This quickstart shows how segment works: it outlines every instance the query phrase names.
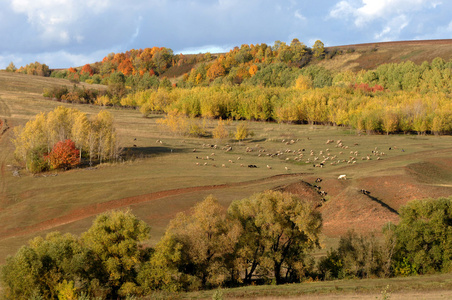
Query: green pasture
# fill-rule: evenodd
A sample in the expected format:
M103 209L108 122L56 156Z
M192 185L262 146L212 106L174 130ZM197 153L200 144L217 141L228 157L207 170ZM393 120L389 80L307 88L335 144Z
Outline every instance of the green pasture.
M133 212L152 226L150 244L155 244L164 232L166 225L177 212L185 211L209 194L214 194L226 208L232 200L246 198L254 193L303 180L313 184L315 178L334 179L345 173L349 181L367 177L404 174L403 168L410 165L424 168L433 159L441 160L451 155L451 136L383 135L360 135L354 130L348 128L328 126L285 124L266 122L246 122L254 136L240 142L231 139L217 140L209 137L197 138L175 135L156 122L164 115L155 115L145 118L137 110L109 108L86 105L73 105L56 102L42 97L43 88L61 84L68 84L69 81L0 72L0 119L6 119L10 127L0 139L1 178L0 189L0 262L33 237L54 230L66 231L78 234L88 229L97 210L110 207L109 203L120 209L130 208ZM20 178L13 175L18 166L13 156L14 147L11 141L14 126L22 125L39 112L48 112L60 105L69 105L89 114L97 114L100 109L108 109L114 117L125 156L123 161L67 171L52 172L34 176L19 168ZM452 183L452 175L447 172L433 172L421 179L433 184L438 180L445 185ZM175 189L173 194L132 203L120 203L120 199L142 196ZM211 132L217 124L217 120L205 120L207 131ZM232 133L240 121L229 121L225 127ZM324 156L336 158L325 162L323 168L313 166L324 160ZM75 213L87 215L75 219L65 218ZM327 238L324 244L329 247L337 240ZM371 151L384 152L379 160ZM356 162L347 163L353 155ZM337 140L342 141L342 147L338 147ZM251 164L258 168L247 168ZM199 189L180 190L195 187Z
M450 299L452 286L452 274L438 274L436 275L431 275L404 277L386 279L356 279L325 281L315 281L296 284L256 286L249 286L245 287L205 291L177 294L169 294L157 293L146 299L212 299L215 293L221 293L224 299L265 299L269 300L280 299L385 299Z

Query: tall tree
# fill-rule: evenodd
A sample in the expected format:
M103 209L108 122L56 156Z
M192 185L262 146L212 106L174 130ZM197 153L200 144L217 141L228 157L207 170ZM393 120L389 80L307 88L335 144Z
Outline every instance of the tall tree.
M277 283L282 283L284 279L282 273L285 268L286 280L290 277L296 277L303 273L303 259L306 252L319 246L319 236L322 223L320 213L314 211L311 204L298 198L291 194L274 191L267 191L239 201L234 201L229 208L228 212L231 218L237 220L241 225L242 231L236 251L238 269L245 274L245 281L249 282L256 273L266 275L271 271Z
M150 228L145 222L140 220L129 211L124 212L120 211L112 211L102 214L97 217L89 230L81 236L82 245L94 252L97 261L101 263L103 276L106 280L103 284L111 289L111 296L114 298L121 294L125 289L129 290L136 286L136 278L139 266L143 253L140 249L139 243L148 239Z
M317 40L314 44L312 48L313 54L314 57L319 58L323 58L325 53L324 43L319 40Z
M232 253L239 232L237 227L233 227L230 223L226 222L226 214L224 209L213 196L208 196L206 199L196 205L193 209L190 215L183 213L178 214L176 218L172 220L165 235L174 239L177 243L169 243L169 245L180 245L182 256L179 266L179 270L184 273L199 278L201 285L205 287L207 284L216 285L221 283L226 280L229 271L226 267L226 260Z

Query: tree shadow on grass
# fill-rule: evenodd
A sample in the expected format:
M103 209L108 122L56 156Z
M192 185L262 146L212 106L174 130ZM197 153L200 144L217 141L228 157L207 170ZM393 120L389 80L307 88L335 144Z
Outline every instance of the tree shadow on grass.
M156 147L125 147L123 150L123 156L128 157L144 157L159 156L174 153L186 153L190 151L189 149L182 149L167 147L158 146Z

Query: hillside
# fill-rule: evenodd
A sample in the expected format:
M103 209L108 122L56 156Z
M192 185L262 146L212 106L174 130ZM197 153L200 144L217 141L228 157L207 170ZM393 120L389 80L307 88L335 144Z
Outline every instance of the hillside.
M384 63L398 63L412 59L419 64L440 57L444 60L439 68L427 66L424 74L435 74L434 80L423 82L422 89L402 90L359 88L356 84L302 88L291 85L269 86L241 84L252 77L250 60L246 68L239 64L229 69L234 75L222 82L208 83L188 69L210 71L222 54L186 57L181 60L187 62L159 68L158 77L150 74L122 76L114 71L106 84L92 84L95 77L76 70L69 72L73 75L87 76L85 82L60 78L35 76L0 71L0 264L30 239L55 231L67 232L79 235L88 229L97 215L113 209L128 210L151 226L151 236L143 246L155 246L163 235L170 221L180 212L187 212L196 204L212 194L225 209L235 200L240 200L268 189L287 191L309 201L322 216L321 248L314 253L314 258L323 257L350 230L365 234L375 233L380 239L382 227L389 223L398 223L401 208L414 199L445 197L452 195L452 138L450 94L452 87L447 76L452 64L451 40L395 42L341 46L326 49L325 59L312 59L304 66L322 67L332 73L373 69ZM14 158L14 140L18 129L40 113L49 113L59 106L76 109L91 117L106 109L113 118L122 153L118 161L88 163L67 171L60 169L32 174L25 169L25 163ZM279 70L290 78L303 74L293 62L285 66L280 62L266 65L265 60L258 65L264 69ZM106 102L95 100L85 102L77 101L77 91L99 89ZM67 98L43 97L43 91L63 89L69 93ZM392 112L399 123L390 129L381 121L387 112ZM144 77L157 84L147 90L139 90L135 81ZM244 46L227 57L237 56L251 50ZM240 128L246 128L251 134L236 138ZM195 88L187 88L192 79L201 81ZM223 136L213 134L221 125L226 132ZM173 84L163 83L165 75L172 76ZM174 84L178 79L186 82L180 87ZM220 85L231 78L234 84ZM245 73L251 76L239 81ZM434 87L435 93L425 92Z
M153 226L152 243L158 240L170 218L212 192L226 206L233 200L267 188L282 188L293 192L318 204L321 198L312 187L317 176L322 178L321 188L327 193L327 202L320 208L324 219L324 230L327 246L350 228L364 232L377 231L388 221L397 222L397 212L404 203L417 198L447 196L452 194L452 178L447 170L452 164L449 157L451 136L381 135L360 136L344 127L281 124L254 122L250 124L255 137L239 143L229 139L220 143L220 149L231 142L235 151L209 150L203 145L219 143L212 138L193 138L176 136L160 127L156 122L163 115L154 115L150 118L144 118L135 110L109 109L116 121L123 148L133 154L134 160L126 163L101 166L94 171L82 169L58 173L58 176L33 176L19 169L20 177L13 176L18 166L13 157L13 128L24 123L40 111L47 112L59 105L75 107L89 114L96 114L102 107L79 105L51 101L42 97L41 87L60 85L64 80L0 72L1 89L0 94L0 118L10 126L1 136L1 171L0 221L1 257L11 253L33 236L52 230L61 230L79 233L87 228L95 215L108 209L129 207ZM350 159L350 152L359 152L356 164L343 163L322 168L296 163L289 154L275 158L259 155L258 147L268 153L304 148L312 150L316 154L327 151L345 161ZM208 156L214 152L217 157L210 167L196 167L197 157ZM342 141L347 150L324 144L329 139ZM371 154L375 147L386 153L381 160ZM256 163L261 168L253 170L239 166ZM347 181L336 180L339 174L347 174ZM236 163L224 168L219 167L230 160ZM212 130L217 122L212 119L207 126ZM361 188L372 192L368 196L360 194ZM291 146L280 141L299 140ZM239 121L235 121L227 126L231 131ZM156 145L156 139L165 141L163 145ZM252 152L244 151L247 147L257 149ZM271 171L264 167L268 164L273 165ZM360 160L370 154L370 160ZM236 161L238 156L242 158L241 162ZM191 153L195 147L197 154Z
M330 60L326 59L318 63L326 68L336 71L350 70L354 71L374 69L380 65L387 63L398 63L406 61L411 61L417 64L421 64L425 61L430 63L435 57L440 57L447 61L452 60L452 39L445 39L441 40L429 40L407 41L373 43L337 46L326 48L328 53L333 53L336 51L341 51L341 55L336 55Z
M421 64L425 61L430 63L435 57L440 57L447 61L452 60L452 39L445 39L441 40L429 40L407 41L388 42L356 44L325 47L326 54L326 58L322 60L313 60L307 65L315 65L317 64L334 71L340 71L351 70L355 72L361 70L370 70L375 68L380 65L387 63L398 63L406 61L412 61L417 64ZM161 75L169 78L179 77L188 72L196 65L194 64L186 64L179 66L174 66ZM218 57L227 53L217 53L212 56Z

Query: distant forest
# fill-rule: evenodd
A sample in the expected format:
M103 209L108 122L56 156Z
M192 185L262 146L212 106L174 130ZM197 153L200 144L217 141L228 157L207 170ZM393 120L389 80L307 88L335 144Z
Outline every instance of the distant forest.
M348 126L360 132L373 133L387 133L450 134L452 130L452 107L450 99L452 88L452 61L446 61L440 57L418 65L410 61L383 64L372 70L353 72L349 70L332 71L317 63L347 53L354 52L353 48L327 50L319 40L310 48L295 38L290 44L276 41L272 47L265 44L243 45L223 54L174 55L172 49L156 47L109 54L100 62L66 70L50 70L48 66L37 62L17 69L12 64L8 67L10 71L68 79L75 83L82 82L104 85L108 88L96 91L74 86L73 90L63 87L44 91L44 96L60 101L137 108L146 116L156 112L180 114L190 118L200 117L298 123L325 124L339 126Z

